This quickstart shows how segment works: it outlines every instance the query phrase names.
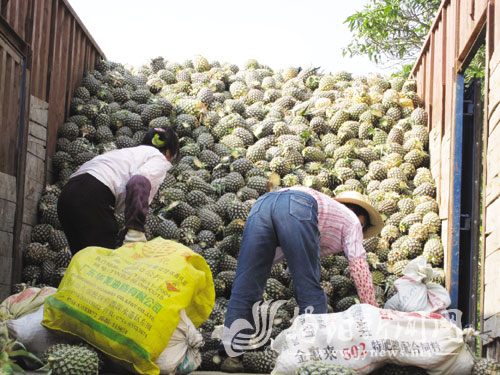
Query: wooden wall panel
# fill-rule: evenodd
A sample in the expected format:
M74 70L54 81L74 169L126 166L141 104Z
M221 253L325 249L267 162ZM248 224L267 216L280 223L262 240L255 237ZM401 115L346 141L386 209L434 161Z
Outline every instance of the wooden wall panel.
M49 100L49 115L48 128L47 151L50 156L55 148L58 127L64 122L66 112L66 97L68 70L68 60L70 40L70 36L71 18L68 17L66 8L59 2L55 11L55 25L54 31L59 37L54 40L54 49L52 58L50 64L51 68Z
M490 26L490 30L492 30L490 37L490 42L493 47L500 41L500 5L497 1L497 5L492 7L493 9L493 14L492 21L493 25ZM491 67L496 66L500 61L500 48L492 51L491 62Z
M456 41L455 37L456 35L455 26L456 2L452 2L447 7L443 9L444 15L443 19L446 21L446 58L443 64L445 67L446 81L446 86L447 90L444 94L445 98L445 108L442 109L444 113L444 121L441 132L442 136L449 132L454 118L454 97L455 73Z
M431 120L429 124L430 129L438 123L442 123L441 135L444 135L452 129L455 115L455 77L462 61L456 61L459 57L464 58L474 43L485 21L486 8L493 0L444 0L425 44L412 72L413 77L417 80L419 95L425 100L427 109ZM500 40L500 21L494 27L494 40ZM495 11L495 19L500 19L500 6L496 6ZM430 64L430 60L434 61L439 60L437 64ZM500 51L496 52L500 61ZM438 103L438 97L441 97L442 102Z
M21 244L26 236L23 220L25 216L25 181L32 177L27 163L28 147L28 124L31 115L37 116L44 111L44 124L48 124L47 152L45 165L38 169L40 173L38 181L41 187L47 180L47 170L50 163L50 156L54 153L58 128L69 113L69 101L74 88L79 85L85 71L93 68L98 59L105 56L69 4L66 0L1 0L0 5L0 135L0 173L4 176L13 176L15 182L17 203L11 214L7 214L7 220L14 223L13 241L3 250L12 255L12 282L18 282L22 263ZM44 109L30 107L30 101L39 101ZM0 285L0 294L3 286L10 290L10 285Z
M19 0L10 0L6 1L2 1L0 7L1 7L0 12L1 16L5 19L14 30L23 40L28 41L30 35L28 35L29 31L29 17L31 1Z
M486 22L487 6L483 4L481 7L476 1L470 0L466 4L469 4L468 8L459 8L459 19L462 26L456 29L460 31L459 37L460 41L458 48L458 55L459 63L464 63L470 51L480 34Z
M47 151L50 156L54 151L58 127L63 123L64 119L69 113L70 99L75 88L79 85L86 70L92 69L99 58L105 58L105 56L74 11L66 0L3 0L0 13L19 36L31 45L31 66L30 94L49 103L49 122Z
M422 88L421 92L420 90L422 100L425 102L425 96L426 90L422 89L425 87L425 64L422 64L418 66L418 73L415 73L414 77L416 78L417 88ZM423 55L422 58L424 61L427 55Z
M458 12L460 24L458 39L458 51L462 51L467 43L469 37L472 33L474 26L474 22L471 16L472 7L471 4L474 0L467 0L469 1L461 0L460 3L460 7L458 8Z
M48 78L47 80L48 71L51 40L51 25L52 19L53 0L37 0L35 3L33 16L34 22L32 42L32 67L31 94L45 101L48 101Z
M431 35L429 46L429 51L426 55L425 66L424 65L425 73L424 79L425 81L425 95L421 95L421 97L425 98L425 108L428 113L428 118L431 119L433 114L433 107L432 103L433 97L433 89L432 91L433 86L432 79L433 75L434 57L434 35ZM431 125L429 122L429 126Z
M483 10L487 8L489 1L490 0L475 0L475 5L476 15L480 15Z
M434 164L433 171L440 170L439 175L434 177L440 180L437 200L440 202L440 213L442 220L449 217L449 209L453 204L450 194L453 170L452 166L453 160L456 99L456 80L457 74L469 54L486 22L486 8L494 6L494 0L444 0L414 68L412 74L418 84L418 93L425 101L430 120L429 127L433 134L442 136L442 144L439 162L436 162L436 156L431 159L434 163L440 163L441 169ZM496 56L500 63L500 50L495 52L495 46L500 39L500 22L494 22L500 19L500 5L494 9L495 17L489 17L489 27L488 38L493 38L491 55ZM452 221L447 219L443 227L442 237L451 243L452 237L451 229ZM451 260L447 256L445 267L450 272ZM490 103L487 109L491 113L495 103ZM499 85L491 85L491 90L498 90ZM440 124L440 131L434 128ZM496 95L490 92L490 98Z
M442 91L443 85L442 67L444 58L443 31L445 28L441 21L435 31L433 40L434 46L434 55L431 80L432 84L431 91L432 89L432 103L433 111L429 115L430 122L429 125L429 130L432 130L436 126L441 126L442 122L443 95Z
M21 102L21 93L23 66L24 58L0 33L0 135L0 171L9 175L16 176L17 172L18 149L19 143L18 139L20 126Z

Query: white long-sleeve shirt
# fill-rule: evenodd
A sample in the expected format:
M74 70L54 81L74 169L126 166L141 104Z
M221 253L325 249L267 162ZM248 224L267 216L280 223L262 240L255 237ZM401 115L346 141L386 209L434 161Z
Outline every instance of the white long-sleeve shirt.
M164 179L166 172L173 166L159 150L153 147L144 145L134 147L115 150L106 153L95 157L91 160L83 164L71 177L87 173L93 176L107 186L115 196L115 212L122 213L125 208L126 185L132 176L137 175L142 175L150 181L151 185L151 189L148 202L150 203Z

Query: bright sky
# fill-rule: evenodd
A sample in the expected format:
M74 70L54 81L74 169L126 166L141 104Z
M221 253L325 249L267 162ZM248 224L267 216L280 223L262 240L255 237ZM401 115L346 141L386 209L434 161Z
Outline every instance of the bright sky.
M147 63L154 57L162 56L167 60L181 62L200 54L210 61L229 62L242 67L245 61L252 57L276 70L290 66L321 66L326 73L344 70L358 74L373 72L390 73L363 57L350 58L342 56L342 49L350 42L351 34L343 20L356 11L361 10L368 0L256 0L249 1L231 0L141 0L68 0L108 59L136 66Z

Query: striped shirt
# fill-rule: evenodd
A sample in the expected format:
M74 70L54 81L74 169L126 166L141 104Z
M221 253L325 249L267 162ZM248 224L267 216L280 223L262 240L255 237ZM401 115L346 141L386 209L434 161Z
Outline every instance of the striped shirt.
M316 190L309 188L298 186L285 189L288 190L298 190L309 194L316 199L318 206L318 227L320 234L320 257L324 257L330 254L339 253L343 251L348 259L352 261L359 257L366 258L366 252L362 244L363 240L362 226L357 216L348 208L343 204L328 196ZM281 248L277 247L274 264L284 259L284 255Z

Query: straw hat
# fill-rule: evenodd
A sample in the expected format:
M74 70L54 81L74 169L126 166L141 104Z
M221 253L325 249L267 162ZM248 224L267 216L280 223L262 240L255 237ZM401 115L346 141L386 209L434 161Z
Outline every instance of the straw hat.
M369 215L370 224L363 233L364 238L374 237L378 235L382 229L384 225L383 219L379 213L369 202L367 198L363 195L357 192L353 191L346 191L339 194L340 195L334 198L341 203L346 203L355 204L361 207L366 210Z

